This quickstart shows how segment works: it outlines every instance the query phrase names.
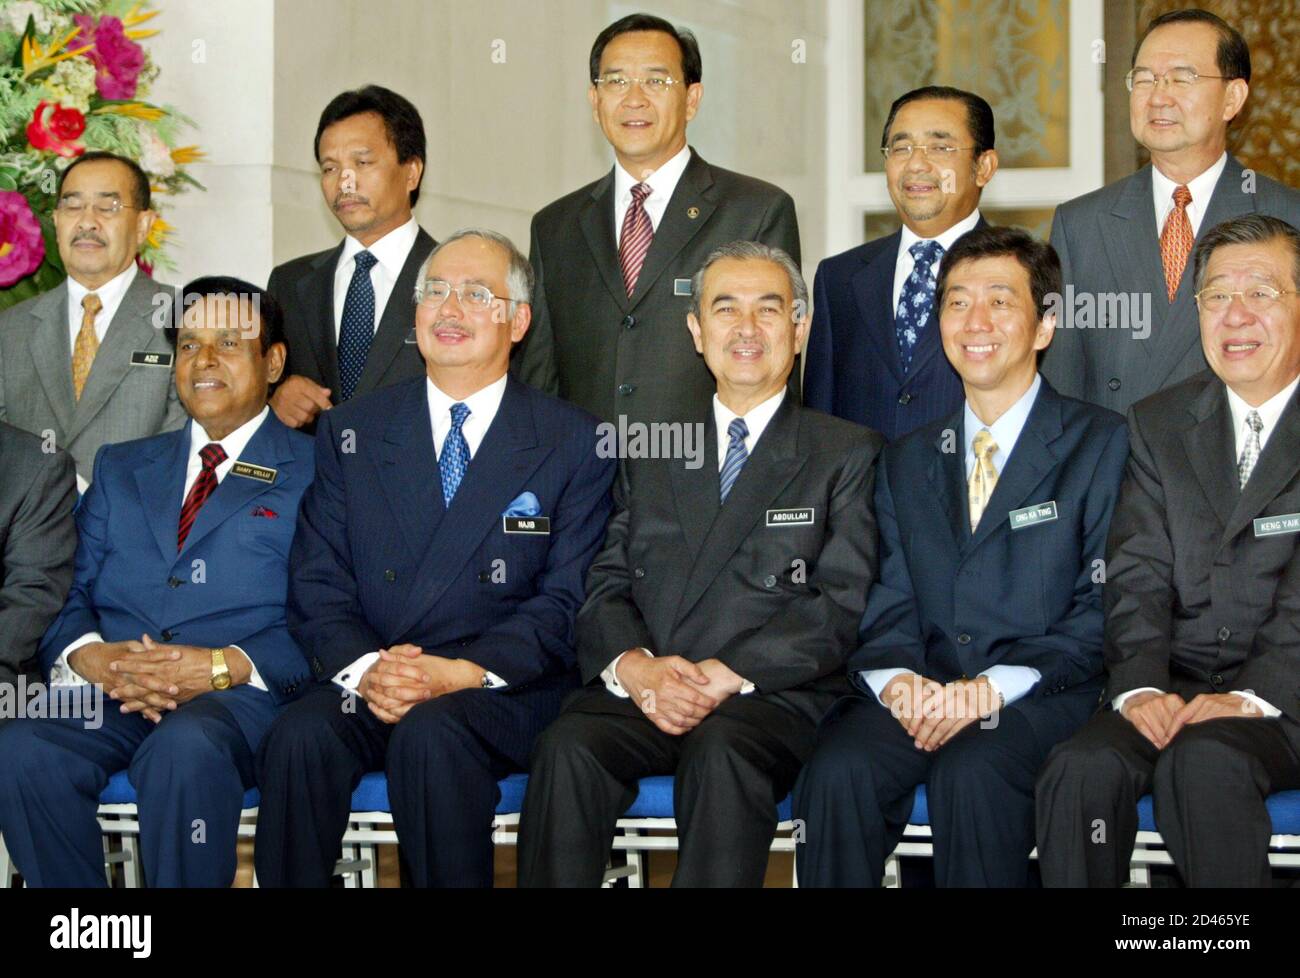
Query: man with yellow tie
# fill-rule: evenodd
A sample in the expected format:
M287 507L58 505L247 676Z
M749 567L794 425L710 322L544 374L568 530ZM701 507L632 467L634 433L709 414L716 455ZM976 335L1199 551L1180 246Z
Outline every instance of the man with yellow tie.
M137 268L136 257L153 224L148 176L133 161L110 153L92 152L79 157L61 174L54 220L59 255L69 277L56 288L0 313L0 419L48 440L51 449L66 449L76 462L78 486L83 493L90 482L95 455L101 445L136 439L179 428L187 419L172 382L174 354L161 329L170 321L171 288L156 283Z
M1034 779L1049 750L1082 726L1097 706L1102 684L1102 581L1106 536L1129 448L1122 416L1060 395L1037 373L1038 354L1052 342L1061 283L1060 262L1051 246L1015 229L985 226L962 237L944 256L935 285L943 350L962 380L966 403L956 413L891 444L883 454L874 492L882 561L880 575L868 593L858 649L847 665L857 693L841 700L821 722L817 747L794 790L794 814L807 824L797 863L802 886L876 886L912 812L916 788L925 785L933 837L935 880L940 886L1025 886L1034 842Z

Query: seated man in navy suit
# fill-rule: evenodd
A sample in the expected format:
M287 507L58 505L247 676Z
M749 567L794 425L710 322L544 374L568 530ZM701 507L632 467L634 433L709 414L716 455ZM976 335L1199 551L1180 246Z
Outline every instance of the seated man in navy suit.
M492 822L500 777L525 770L534 740L577 684L572 636L586 572L608 520L614 460L598 455L597 421L583 411L507 377L510 349L529 329L533 270L509 240L491 231L467 230L453 235L433 252L420 278L414 321L428 376L372 392L322 414L317 426L317 482L305 498L294 545L289 620L320 684L276 722L259 756L260 805L255 859L261 886L324 886L331 876L348 818L351 794L367 771L385 770L394 821L411 879L419 886L492 886L493 876Z
M1077 730L1096 708L1102 683L1101 557L1129 446L1122 416L1057 394L1037 373L1038 353L1052 341L1061 267L1052 247L1014 229L989 227L972 232L952 246L939 270L937 294L944 351L962 378L966 402L960 411L891 445L883 455L875 499L882 549L882 574L868 595L858 650L849 662L849 674L861 692L838 703L821 724L818 746L795 787L794 814L807 822L797 859L801 886L876 886L910 816L916 787L925 784L933 834L935 882L945 886L1024 886L1028 880L1028 857L1034 846L1034 779L1049 750Z
M313 442L281 424L266 405L285 362L281 311L267 293L235 278L198 279L184 289L185 309L166 330L174 344L176 393L192 420L178 431L102 448L96 458L93 481L77 512L78 541L72 592L39 648L53 716L15 720L0 730L0 831L27 883L39 886L105 886L104 856L96 811L100 793L113 773L126 769L137 793L144 871L150 886L230 886L236 871L235 842L244 792L254 786L255 752L277 712L310 682L310 672L284 621L289 557L299 499L313 476ZM104 690L120 708L102 708Z

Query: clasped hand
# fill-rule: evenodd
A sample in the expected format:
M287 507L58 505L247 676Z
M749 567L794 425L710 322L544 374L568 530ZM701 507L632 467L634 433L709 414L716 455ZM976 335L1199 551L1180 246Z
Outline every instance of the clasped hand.
M358 684L357 690L373 714L385 723L395 724L413 707L427 700L462 689L480 687L484 670L467 660L424 654L420 647L408 643L379 651L380 658L368 668Z
M651 657L636 649L626 651L619 661L616 673L619 682L649 720L666 733L679 736L694 728L724 701L739 692L744 683L743 679L718 659L707 659L697 663L679 656Z

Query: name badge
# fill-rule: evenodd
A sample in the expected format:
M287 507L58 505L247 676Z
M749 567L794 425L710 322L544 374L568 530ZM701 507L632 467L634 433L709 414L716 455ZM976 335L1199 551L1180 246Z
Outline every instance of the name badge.
M684 279L674 279L674 290L673 294L676 296L692 296L692 280L688 278Z
M173 361L173 353L141 351L136 351L131 354L130 361L131 365L153 366L171 368Z
M243 477L270 484L274 482L277 475L277 470L239 461L234 464L231 470L232 475Z
M1257 518L1253 520L1254 535L1259 538L1291 534L1300 532L1300 513Z
M550 535L550 518L538 516L528 517L519 517L503 516L503 532L510 534L543 535Z
M1045 502L1009 512L1010 525L1012 530L1018 530L1058 519L1057 505L1055 501Z
M814 524L815 509L811 507L775 509L766 510L766 527Z

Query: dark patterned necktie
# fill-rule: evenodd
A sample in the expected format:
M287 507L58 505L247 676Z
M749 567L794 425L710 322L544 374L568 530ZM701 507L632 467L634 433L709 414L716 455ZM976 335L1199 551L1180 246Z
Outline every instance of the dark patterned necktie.
M209 443L199 452L202 463L202 467L184 502L179 521L177 551L182 550L198 512L218 485L215 469L228 458L220 443Z
M895 326L901 363L905 374L909 368L914 351L922 331L926 326L932 310L935 291L935 281L931 270L945 251L937 241L917 241L908 249L916 264L902 288L895 318Z
M345 299L338 345L338 360L340 383L339 399L344 402L352 397L364 369L375 328L376 297L369 272L378 261L370 252L362 250L355 257L355 268Z
M1246 423L1250 430L1245 442L1241 456L1238 462L1239 487L1244 490L1261 453L1260 435L1263 427L1262 419L1256 410L1251 410L1246 417Z
M724 503L749 456L744 442L749 432L745 421L739 417L730 422L728 429L730 441L720 474L721 501Z
M463 434L463 424L471 412L464 403L456 403L451 406L452 425L444 442L439 462L439 466L445 506L449 507L464 476L470 460L470 454L467 442Z
M633 293L642 267L654 235L653 225L644 207L644 202L653 190L648 184L640 183L632 187L632 201L624 217L619 244L619 260L629 298Z

